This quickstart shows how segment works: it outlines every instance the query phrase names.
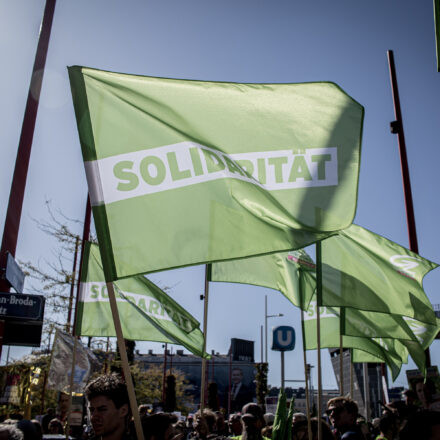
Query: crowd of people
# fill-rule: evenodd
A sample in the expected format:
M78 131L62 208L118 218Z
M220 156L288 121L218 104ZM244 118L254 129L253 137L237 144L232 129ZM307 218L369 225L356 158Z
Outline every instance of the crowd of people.
M405 399L384 406L382 416L371 421L367 421L359 415L357 404L351 398L342 396L328 400L326 415L319 419L315 417L309 421L304 413L294 413L290 424L281 430L273 413L264 413L262 406L252 402L244 404L240 412L234 412L226 419L223 412L206 409L187 416L184 421L173 414L163 412L151 413L151 408L142 404L138 410L145 440L222 440L227 438L233 440L318 440L318 426L321 422L322 440L440 440L440 413L414 405L413 396L410 391L405 394ZM135 440L136 436L125 383L118 375L103 375L89 383L85 390L88 412L87 422L75 438L83 440ZM64 435L64 426L51 409L41 420L25 420L17 416L3 421L0 425L0 440L41 440L46 433Z

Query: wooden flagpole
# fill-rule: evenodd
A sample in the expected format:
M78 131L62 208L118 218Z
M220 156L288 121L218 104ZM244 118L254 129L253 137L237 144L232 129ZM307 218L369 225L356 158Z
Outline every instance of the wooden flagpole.
M298 271L300 279L300 286L299 291L301 302L301 326L302 334L303 352L304 366L305 382L306 404L307 424L308 434L308 438L312 440L311 417L310 401L309 388L309 380L310 370L307 364L306 344L304 326L304 309L303 311L304 304L302 287L301 283L302 271L300 266Z
M304 366L305 380L306 407L307 420L308 436L309 439L312 439L311 420L310 400L309 391L309 376L310 372L307 363L306 347L304 327L304 312L301 308L301 327L302 331L303 349Z
M136 431L137 440L144 440L142 428L135 393L131 374L129 366L123 334L119 316L113 284L112 282L107 282L106 284L116 333L118 346L121 357L123 372L124 374L128 392L130 405Z
M351 399L354 399L354 368L352 360L352 354L350 349L350 395Z
M339 328L340 338L339 344L340 364L339 366L340 370L340 395L343 396L344 394L344 381L343 362L343 358L344 354L343 349L343 334L345 330L345 308L341 306L340 311L340 330Z
M211 265L207 264L205 267L205 278L204 301L204 311L203 334L204 338L203 345L203 355L206 352L207 331L208 309L209 283L211 269ZM203 356L202 358L201 386L200 403L200 410L202 415L205 403L205 395L206 373L206 358Z
M318 380L318 400L317 404L318 420L318 440L322 440L322 382L321 359L320 324L320 307L322 304L322 264L321 243L319 240L316 244L316 291L317 301L316 305L317 317L317 358Z

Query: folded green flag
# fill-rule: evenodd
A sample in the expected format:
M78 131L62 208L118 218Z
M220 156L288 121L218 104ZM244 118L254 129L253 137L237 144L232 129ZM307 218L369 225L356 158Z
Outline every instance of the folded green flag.
M303 297L300 296L300 280L298 272L302 266L314 272L315 270L315 263L303 249L297 251L278 253L232 261L213 263L211 266L211 272L210 281L219 282L227 282L248 284L270 288L279 291L296 306L306 309L314 292L315 286L308 288L303 287Z
M341 307L349 307L369 311L394 314L408 317L434 325L437 324L433 308L423 289L423 277L438 265L387 239L356 225L352 225L337 235L322 242L322 280L323 286L322 305Z
M284 440L285 438L288 413L287 408L287 400L286 395L284 389L280 389L278 400L277 407L273 424L272 429L272 433L271 440Z
M203 352L203 335L199 327L199 322L157 286L141 275L113 282L123 334L125 339L165 342L181 345L197 356L201 356ZM98 246L86 242L81 276L80 295L76 330L78 335L87 336L116 336L115 331Z
M300 248L350 225L356 209L363 108L335 84L327 82L295 84L245 84L167 79L121 74L74 66L69 71L73 99L91 201L107 281L175 267L220 261Z
M399 341L391 338L379 338L357 337L343 335L342 344L344 348L350 348L365 352L378 358L389 366L394 380L400 372L402 363L407 363L408 352L404 345ZM340 348L340 309L336 307L320 307L321 344L321 348ZM307 350L312 350L317 349L317 312L316 301L312 300L308 310L305 314L304 321L303 336L305 340L305 345Z

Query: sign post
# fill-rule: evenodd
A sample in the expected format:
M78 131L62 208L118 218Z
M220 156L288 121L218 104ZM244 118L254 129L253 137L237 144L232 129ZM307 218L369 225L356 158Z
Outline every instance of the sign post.
M287 326L278 326L272 329L272 350L281 351L281 390L282 388L284 391L285 383L284 351L292 351L295 346L295 331L293 327Z

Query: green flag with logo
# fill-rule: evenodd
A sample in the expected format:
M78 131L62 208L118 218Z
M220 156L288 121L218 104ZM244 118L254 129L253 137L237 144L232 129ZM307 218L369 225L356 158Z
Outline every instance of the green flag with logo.
M436 318L432 306L423 289L423 277L438 265L387 239L356 225L355 224L322 242L322 281L323 285L322 304L327 306L348 307L369 311L394 314L408 317L431 324L436 326Z
M107 281L176 267L227 260L299 248L322 239L352 223L356 207L363 108L334 83L327 82L294 84L247 84L167 79L114 73L76 66L68 68L80 140L97 233Z
M394 380L400 372L401 365L407 362L408 356L408 352L404 345L399 341L391 338L379 338L357 337L343 335L342 342L344 348L349 348L365 352L386 363L390 369ZM321 348L340 348L340 309L335 307L320 307L321 344ZM305 340L305 345L307 350L313 350L317 349L317 312L316 301L312 300L304 317L303 336Z
M199 327L199 322L157 286L146 278L141 275L113 282L123 334L125 339L165 342L181 345L197 356L201 356L203 351L203 335ZM78 307L77 326L76 330L78 335L87 336L116 336L98 246L86 242L81 276L80 297Z

